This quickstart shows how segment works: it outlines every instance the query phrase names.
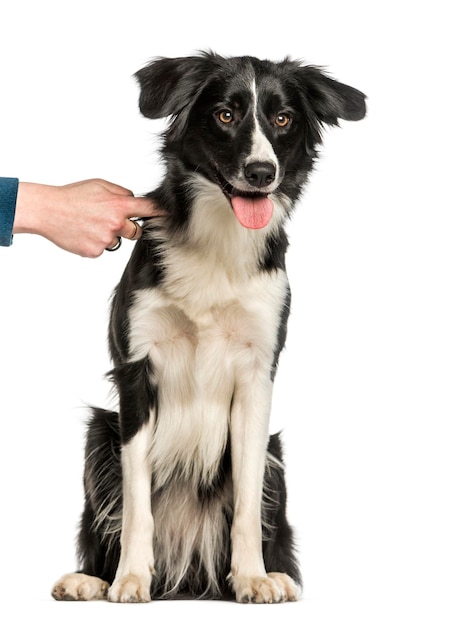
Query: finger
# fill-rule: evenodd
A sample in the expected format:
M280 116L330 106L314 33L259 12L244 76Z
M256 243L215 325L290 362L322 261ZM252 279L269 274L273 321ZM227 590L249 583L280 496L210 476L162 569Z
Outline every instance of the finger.
M140 238L142 233L142 229L136 221L128 219L126 222L125 228L119 233L125 238L131 240L136 240Z
M159 216L167 214L160 209L154 201L148 198L142 197L137 197L133 198L129 198L128 201L127 218L136 217L154 217Z

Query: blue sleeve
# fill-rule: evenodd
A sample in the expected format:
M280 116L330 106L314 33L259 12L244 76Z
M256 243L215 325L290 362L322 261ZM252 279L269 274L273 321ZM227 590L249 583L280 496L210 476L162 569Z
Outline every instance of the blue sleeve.
M19 180L16 178L0 178L0 246L10 246L12 243L12 233L15 214Z

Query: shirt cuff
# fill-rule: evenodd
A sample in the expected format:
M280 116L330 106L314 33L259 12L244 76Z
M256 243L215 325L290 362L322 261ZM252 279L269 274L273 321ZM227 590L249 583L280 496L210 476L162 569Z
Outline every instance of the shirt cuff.
M18 190L19 179L15 178L0 178L0 246L9 246L12 244L13 236L13 227L15 215Z

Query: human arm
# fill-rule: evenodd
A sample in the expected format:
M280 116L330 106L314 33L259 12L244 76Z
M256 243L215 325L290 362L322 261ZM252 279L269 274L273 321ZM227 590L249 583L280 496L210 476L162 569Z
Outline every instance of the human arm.
M107 248L113 246L119 237L137 239L141 234L141 228L130 220L131 217L149 217L158 215L157 209L152 201L146 198L135 198L130 190L101 179L93 179L62 186L54 186L23 182L19 182L13 228L13 234L26 233L39 234L65 250L87 257L97 257Z

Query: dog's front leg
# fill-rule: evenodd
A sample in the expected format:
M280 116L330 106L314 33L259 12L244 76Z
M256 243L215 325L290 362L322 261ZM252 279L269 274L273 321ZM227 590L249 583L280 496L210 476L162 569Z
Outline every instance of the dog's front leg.
M267 371L261 376L257 375L246 383L236 388L231 414L231 434L234 510L231 534L232 555L231 560L231 583L238 602L272 603L298 599L298 588L290 577L284 573L266 572L262 552L262 537L261 508L264 472L268 435L269 416L272 393L272 382Z
M258 381L248 389L247 385L242 385L236 390L231 412L231 434L234 510L231 534L232 555L231 560L231 581L238 602L248 602L256 600L260 602L271 602L280 600L273 584L269 584L263 560L262 549L261 505L271 395L272 391L272 382L267 380L261 383L262 390L261 397L253 398L258 392Z
M153 536L154 526L151 508L151 467L149 457L149 452L153 431L153 418L142 426L129 442L123 445L121 455L123 482L123 510L121 536L121 554L115 579L108 593L108 599L113 602L147 602L151 601L150 590L154 562L153 549Z

